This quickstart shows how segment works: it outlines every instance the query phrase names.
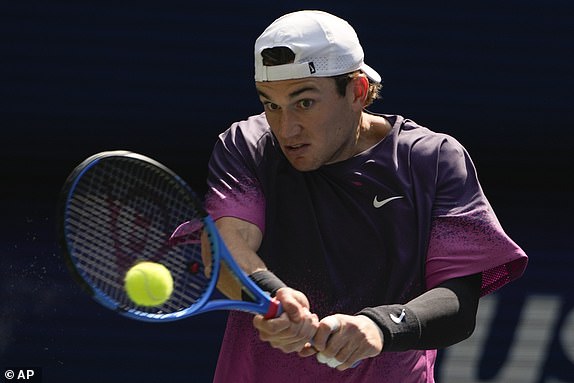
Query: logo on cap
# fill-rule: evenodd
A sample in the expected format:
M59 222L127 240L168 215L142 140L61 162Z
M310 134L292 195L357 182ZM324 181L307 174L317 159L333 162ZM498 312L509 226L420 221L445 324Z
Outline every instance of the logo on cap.
M313 62L310 62L308 63L309 67L310 74L314 74L316 71L315 67Z

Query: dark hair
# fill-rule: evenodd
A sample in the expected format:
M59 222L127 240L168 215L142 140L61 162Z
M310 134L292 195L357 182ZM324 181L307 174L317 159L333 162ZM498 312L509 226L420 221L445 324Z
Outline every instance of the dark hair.
M295 56L294 52L290 48L283 46L278 46L280 47L266 48L261 52L263 65L268 66L274 66L288 64L294 62ZM341 96L345 96L347 85L362 72L358 70L353 72L345 74L330 77L335 81L337 91ZM365 107L370 105L375 99L379 98L379 93L382 86L380 83L376 83L369 81L369 92L365 103Z

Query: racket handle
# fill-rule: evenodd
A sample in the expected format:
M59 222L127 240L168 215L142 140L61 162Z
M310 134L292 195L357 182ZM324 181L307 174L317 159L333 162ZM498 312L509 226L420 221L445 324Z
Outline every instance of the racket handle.
M267 313L264 316L265 319L270 319L278 317L282 314L283 310L281 304L277 299L273 298L272 298L270 303L268 309Z

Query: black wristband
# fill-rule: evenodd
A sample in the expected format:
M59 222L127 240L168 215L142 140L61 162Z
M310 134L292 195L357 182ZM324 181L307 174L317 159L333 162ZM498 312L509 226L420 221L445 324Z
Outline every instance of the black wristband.
M404 305L387 305L383 306L365 308L355 315L365 315L376 323L383 333L383 352L389 352L406 351L412 349L416 349L421 337L421 328L419 320L413 311Z
M270 293L271 296L274 297L279 289L287 286L283 281L278 278L275 274L270 271L266 270L262 270L253 273L248 277L258 286L263 290Z

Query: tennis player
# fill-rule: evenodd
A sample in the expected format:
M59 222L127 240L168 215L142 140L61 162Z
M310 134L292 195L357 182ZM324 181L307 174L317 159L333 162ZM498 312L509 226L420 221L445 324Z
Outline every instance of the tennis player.
M344 20L321 11L299 11L276 19L255 42L255 85L265 112L234 124L219 136L209 164L207 205L234 257L257 284L281 301L285 311L279 318L268 320L242 312L230 312L215 375L215 382L432 382L436 350L456 343L472 335L479 299L522 275L528 257L504 232L482 190L469 154L454 137L432 131L400 115L379 115L365 110L378 96L382 77L364 62L364 53L354 29ZM222 281L219 287L232 297L241 297L241 290L231 279Z

